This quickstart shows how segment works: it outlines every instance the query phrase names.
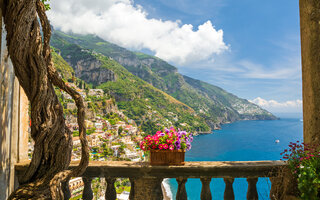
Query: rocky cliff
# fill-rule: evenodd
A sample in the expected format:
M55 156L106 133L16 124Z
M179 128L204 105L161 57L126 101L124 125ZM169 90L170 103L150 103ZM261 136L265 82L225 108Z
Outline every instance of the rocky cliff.
M268 120L277 119L274 115L256 105L238 97L214 85L182 75L178 72L177 68L162 60L156 57L148 55L142 53L132 52L116 45L103 40L101 38L91 35L85 35L66 34L55 30L52 39L52 45L57 48L63 49L62 53L65 52L74 53L70 48L66 47L66 43L70 46L77 45L86 51L90 51L108 58L117 62L127 69L129 72L168 94L177 100L183 103L191 108L195 111L196 115L204 119L211 128L219 128L220 124L233 122L239 120L258 120L256 119ZM115 94L116 98L121 100L129 100L128 97L132 98L132 96ZM69 61L72 65L72 60ZM78 55L73 56L77 57Z
M110 70L101 67L102 63L93 57L92 58L88 58L77 61L74 65L72 65L75 71L75 75L85 81L94 85L99 85L105 82L111 81L115 81L116 77L114 73ZM66 59L67 62L71 64L71 62L67 58L71 56L69 54Z

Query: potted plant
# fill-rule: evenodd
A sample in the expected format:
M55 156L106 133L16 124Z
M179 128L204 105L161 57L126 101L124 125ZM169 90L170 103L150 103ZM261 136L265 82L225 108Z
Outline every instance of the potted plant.
M172 127L169 129L165 129L161 131L156 132L156 134L146 136L140 143L140 148L144 151L150 151L150 165L184 165L185 151L191 149L191 142L193 141L193 137L192 133L188 133L185 131L177 130Z
M298 141L295 143L291 142L288 149L286 149L280 154L283 155L283 159L287 161L288 166L294 178L296 179L297 187L299 191L300 198L304 200L313 200L320 199L320 190L319 192L320 186L320 148L317 146L304 144Z

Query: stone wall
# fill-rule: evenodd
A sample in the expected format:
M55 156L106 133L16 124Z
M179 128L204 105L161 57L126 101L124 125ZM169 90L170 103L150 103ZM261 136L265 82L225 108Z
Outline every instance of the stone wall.
M3 24L2 13L0 9L0 84L0 200L5 200L17 185L17 179L15 175L14 164L23 160L28 159L28 99L21 88L17 79L14 74L14 70L8 54L5 40L6 34ZM0 8L2 7L2 0L0 0Z
M320 0L300 0L300 11L301 45L302 67L302 75L303 97L303 108L304 142L311 144L320 145L320 76Z

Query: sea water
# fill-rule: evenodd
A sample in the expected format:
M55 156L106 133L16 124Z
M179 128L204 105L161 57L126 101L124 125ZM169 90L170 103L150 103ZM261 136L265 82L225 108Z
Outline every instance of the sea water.
M303 135L303 123L301 114L291 114L289 115L276 115L280 117L280 120L260 121L240 121L233 123L223 125L221 130L215 130L213 134L196 136L192 144L192 149L186 153L186 161L248 161L271 160L278 160L281 158L280 153L287 148L290 142L302 141ZM187 179L186 188L189 200L199 200L202 186L199 179ZM248 186L246 179L242 178L236 178L233 185L235 195L235 199L242 200L246 199L247 188ZM225 186L224 182L222 178L213 178L210 185L212 194L214 200L222 200ZM257 185L259 199L269 199L269 194L271 185L268 178L259 178ZM175 199L177 188L177 184L175 179L168 179L166 181L170 187L173 199ZM279 143L274 142L279 139Z

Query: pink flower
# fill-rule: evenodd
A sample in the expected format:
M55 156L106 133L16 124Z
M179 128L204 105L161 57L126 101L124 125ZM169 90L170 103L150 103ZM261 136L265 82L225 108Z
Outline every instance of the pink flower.
M161 144L158 146L161 151L163 148L163 144Z
M174 150L174 145L171 144L169 147L169 150Z
M164 144L163 147L164 149L168 149L168 147L169 149L168 144Z
M174 141L168 139L166 140L167 144L172 144L173 142Z

